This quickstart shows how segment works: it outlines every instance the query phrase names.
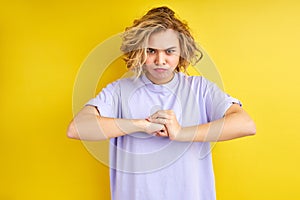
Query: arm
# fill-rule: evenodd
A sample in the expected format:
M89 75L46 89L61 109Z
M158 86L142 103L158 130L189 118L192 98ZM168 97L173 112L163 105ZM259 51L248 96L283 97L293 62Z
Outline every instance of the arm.
M233 104L226 112L224 117L218 120L208 123L196 126L183 128L182 130L183 136L182 140L189 140L194 138L194 141L205 141L209 142L222 141L229 140L246 136L255 135L256 133L256 129L255 125L253 121L247 113L237 104Z
M100 116L100 115L96 107L90 106L84 106L74 118L69 125L67 131L67 136L70 138L84 140L104 140L110 138L121 136L132 133L137 132L145 132L150 134L155 133L165 128L160 124L154 124L143 119L126 119L108 118Z
M180 141L191 141L208 142L229 140L241 137L252 135L256 134L256 129L255 125L253 121L247 113L237 104L233 104L226 112L223 118L215 121L204 124L188 127L181 127L178 123L175 115L173 111L160 111L151 116L149 119L150 122L165 124L167 131L169 135L170 139Z

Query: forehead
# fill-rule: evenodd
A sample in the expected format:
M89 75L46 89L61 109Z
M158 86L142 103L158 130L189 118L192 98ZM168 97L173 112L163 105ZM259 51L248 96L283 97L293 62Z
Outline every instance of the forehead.
M148 45L149 48L160 49L167 49L173 47L179 48L179 43L178 36L177 32L171 29L166 29L168 30L163 30L158 32L152 33L149 38Z

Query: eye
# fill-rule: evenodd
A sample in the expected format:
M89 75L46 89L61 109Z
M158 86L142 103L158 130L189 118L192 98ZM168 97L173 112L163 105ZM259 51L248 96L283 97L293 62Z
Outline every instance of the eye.
M176 51L173 49L167 49L166 52L168 54L172 54Z
M155 53L155 49L149 48L147 49L147 53L152 54L154 54Z

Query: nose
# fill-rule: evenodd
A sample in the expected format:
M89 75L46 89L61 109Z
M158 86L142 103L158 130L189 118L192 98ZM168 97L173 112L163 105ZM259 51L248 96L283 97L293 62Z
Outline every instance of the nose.
M158 65L166 65L166 56L165 58L164 52L158 51L156 57L155 64Z

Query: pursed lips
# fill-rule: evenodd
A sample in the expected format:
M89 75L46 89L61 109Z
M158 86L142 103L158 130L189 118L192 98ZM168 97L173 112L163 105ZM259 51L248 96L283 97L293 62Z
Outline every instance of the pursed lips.
M168 69L164 68L156 68L153 70L160 72L166 71Z

